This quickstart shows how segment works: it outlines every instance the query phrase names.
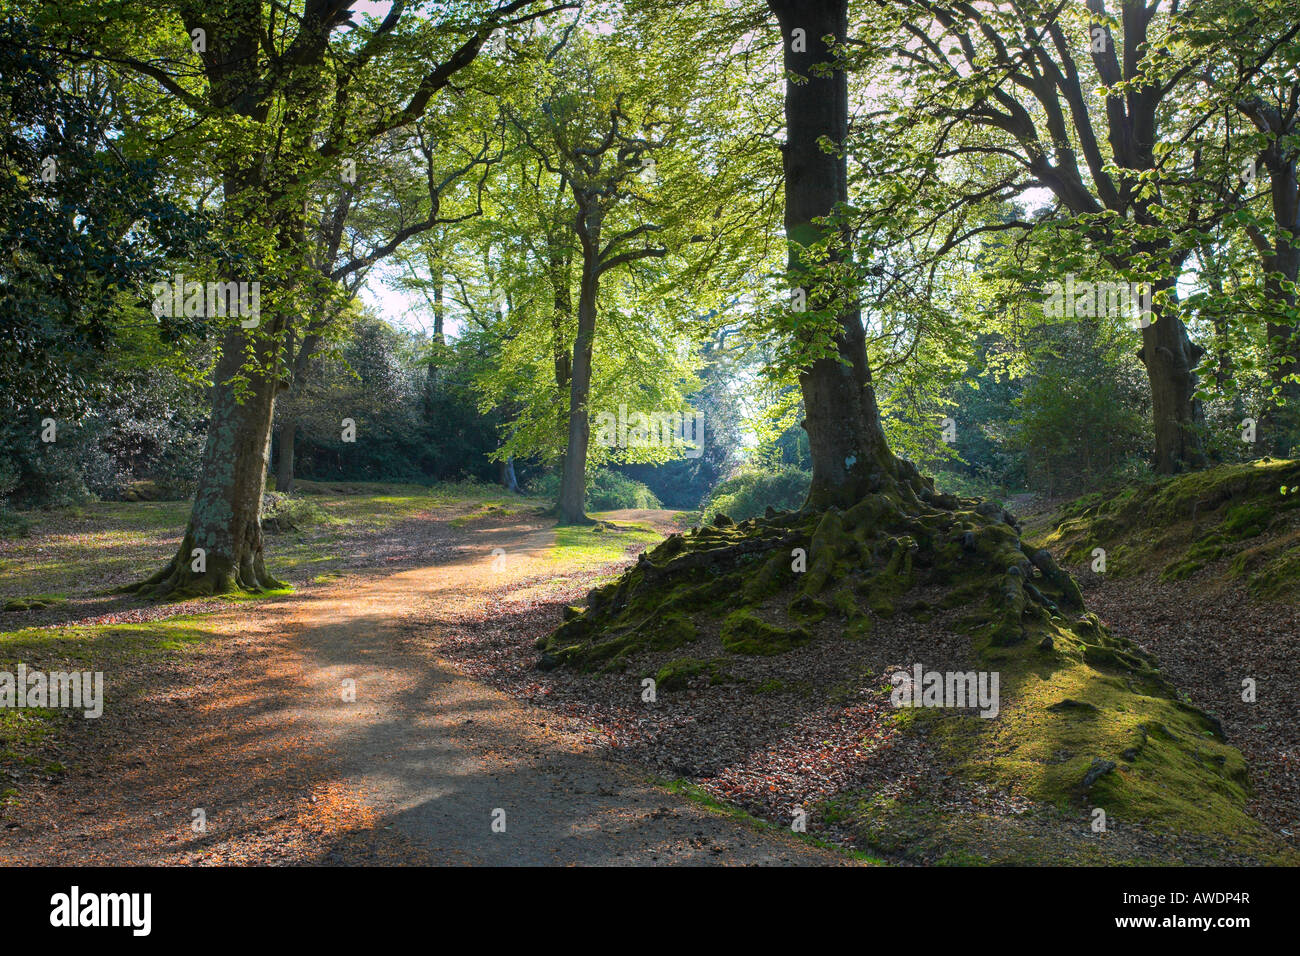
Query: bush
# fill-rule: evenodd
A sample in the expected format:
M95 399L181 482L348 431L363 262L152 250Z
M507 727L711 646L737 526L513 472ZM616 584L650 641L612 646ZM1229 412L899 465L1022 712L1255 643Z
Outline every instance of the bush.
M328 515L320 505L313 501L276 492L268 492L263 495L262 528L268 533L282 533L286 531L297 531L309 526L328 521Z
M615 471L606 469L597 469L589 478L586 496L588 509L595 511L601 511L621 509L661 509L662 504L655 494L644 484Z
M792 465L780 465L773 468L747 467L717 485L701 504L701 520L706 523L719 513L725 514L737 521L763 514L768 506L778 510L795 510L801 507L807 495L811 480L811 473Z
M588 511L602 511L624 509L660 509L664 506L652 491L644 484L613 470L600 468L588 470L585 506ZM529 482L526 488L528 494L553 500L558 499L561 478L558 472L550 471Z

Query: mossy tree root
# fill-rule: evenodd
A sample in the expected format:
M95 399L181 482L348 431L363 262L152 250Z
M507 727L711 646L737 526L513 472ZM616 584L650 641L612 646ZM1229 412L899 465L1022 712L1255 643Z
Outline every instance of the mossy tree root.
M1249 789L1243 757L1225 743L1217 720L1181 701L1147 654L1085 613L1078 585L1047 552L1024 547L1016 520L995 503L938 495L923 487L912 494L872 491L845 509L803 510L735 523L720 515L714 525L668 538L615 581L589 593L586 608L570 608L561 627L537 641L542 668L624 671L636 655L693 644L701 634L693 623L707 617L717 621L724 655L781 655L837 630L846 641L870 641L874 619L888 617L904 594L921 585L947 588L939 607L971 607L960 627L970 633L972 654L1002 676L1002 713L996 722L942 710L917 712L957 771L1057 805L1103 807L1121 819L1141 819L1196 831L1245 832L1255 825L1243 810ZM656 660L647 673L673 677Z
M148 578L120 588L120 593L130 593L153 600L174 600L239 592L256 593L285 588L286 584L273 577L265 567L260 531L255 535L256 543L242 548L238 557L208 551L203 555L202 570L195 570L194 536L192 531L187 532L175 556L164 566Z
M966 584L977 578L986 581L977 591L998 598L995 581L1001 580L1000 614L993 629L1002 645L1024 640L1026 616L1052 617L1063 606L1083 608L1077 585L1045 552L1029 554L1022 550L1016 521L996 504L935 493L927 482L891 484L889 490L869 493L850 507L767 515L737 524L720 514L712 525L668 537L661 545L639 556L637 564L616 581L589 593L585 610L575 610L560 628L538 641L545 667L566 663L583 666L619 667L636 648L628 636L647 632L654 610L718 612L756 606L787 587L795 591L786 611L794 628L815 622L834 612L852 620L853 592L864 596L869 609L878 616L892 615L894 601L920 582ZM598 645L617 640L621 652L612 655ZM827 604L819 595L834 590L834 600ZM799 567L798 549L803 549L806 567Z

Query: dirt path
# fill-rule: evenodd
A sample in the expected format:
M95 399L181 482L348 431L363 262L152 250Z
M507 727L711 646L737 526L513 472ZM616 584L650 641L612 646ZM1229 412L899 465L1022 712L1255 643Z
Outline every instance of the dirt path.
M630 771L582 749L548 725L548 716L461 674L431 651L438 628L453 628L495 588L544 573L554 532L528 519L510 526L456 535L443 563L341 580L273 603L222 612L209 619L223 637L208 643L189 659L167 663L129 707L109 708L94 729L78 728L73 767L60 784L36 791L0 833L0 863L199 863L628 864L841 864L847 859L772 829L757 829L651 785ZM191 823L201 808L207 829L197 833Z

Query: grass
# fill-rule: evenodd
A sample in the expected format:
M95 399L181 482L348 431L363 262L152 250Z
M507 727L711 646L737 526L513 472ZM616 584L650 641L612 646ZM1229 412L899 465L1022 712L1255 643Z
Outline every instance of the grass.
M685 780L657 778L651 777L652 783L670 792L688 799L712 813L731 819L743 822L756 830L767 832L781 831L790 833L805 843L875 865L885 865L885 860L862 851L850 850L806 833L795 831L756 817L731 804L716 798L700 787Z
M98 665L119 663L126 659L151 652L176 650L211 636L211 631L204 628L206 615L191 614L143 623L73 625L46 628L35 627L0 633L0 669L10 670L19 660L35 666L51 661L81 664L96 663L96 669L105 669Z
M7 600L0 609L7 612L22 611L54 607L66 603L67 599L66 594L40 594L26 597Z
M653 545L663 540L663 535L647 525L639 522L610 522L598 514L591 515L601 523L593 526L560 526L555 529L555 543L548 555L569 570L591 569L615 562L626 557L629 549L641 545Z
M190 502L96 502L55 511L23 513L30 526L30 536L6 541L0 557L0 605L42 594L65 598L100 593L145 575L172 556L190 516ZM542 504L542 500L503 495L499 486L462 483L426 486L379 483L338 483L301 481L295 491L312 504L307 513L320 516L299 530L269 535L268 563L273 574L311 580L320 565L335 561L355 535L383 531L433 510L465 509L468 513L451 519L459 527L490 515L517 514Z
M509 517L535 510L536 502L521 499L512 501L496 500L485 501L479 504L478 508L471 513L454 518L449 522L450 526L457 528L463 528L482 520L501 517Z

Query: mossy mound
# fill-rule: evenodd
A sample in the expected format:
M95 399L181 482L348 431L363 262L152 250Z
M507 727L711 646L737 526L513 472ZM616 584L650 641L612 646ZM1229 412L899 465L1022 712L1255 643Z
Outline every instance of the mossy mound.
M3 604L2 610L6 612L12 612L42 609L58 606L67 603L66 595L59 594L42 594L23 598L10 599Z
M1121 577L1158 567L1163 580L1183 580L1212 563L1226 559L1229 576L1242 579L1255 593L1272 598L1295 597L1300 589L1300 461L1265 459L1251 463L1226 465L1079 499L1062 511L1042 543L1063 554L1068 562L1091 563L1097 547L1106 551L1106 573Z
M761 655L766 656L783 653L812 640L812 634L804 627L787 628L767 622L748 608L740 608L728 615L722 624L721 636L723 647L731 653Z
M991 720L958 708L899 710L897 720L927 730L959 773L1074 811L1100 807L1120 820L1153 822L1233 840L1262 829L1243 811L1249 788L1242 756L1224 742L1216 720L1182 702L1148 656L1085 613L1079 587L1046 550L1025 547L1017 521L996 503L942 495L923 485L918 493L872 492L848 509L773 514L735 524L726 519L667 538L615 581L589 592L586 609L569 608L561 627L538 641L542 666L618 672L660 650L683 648L717 634L724 654L780 656L818 640L852 639L869 648L874 628L896 613L941 617L956 630L968 634L976 667L1000 674L1001 713Z

